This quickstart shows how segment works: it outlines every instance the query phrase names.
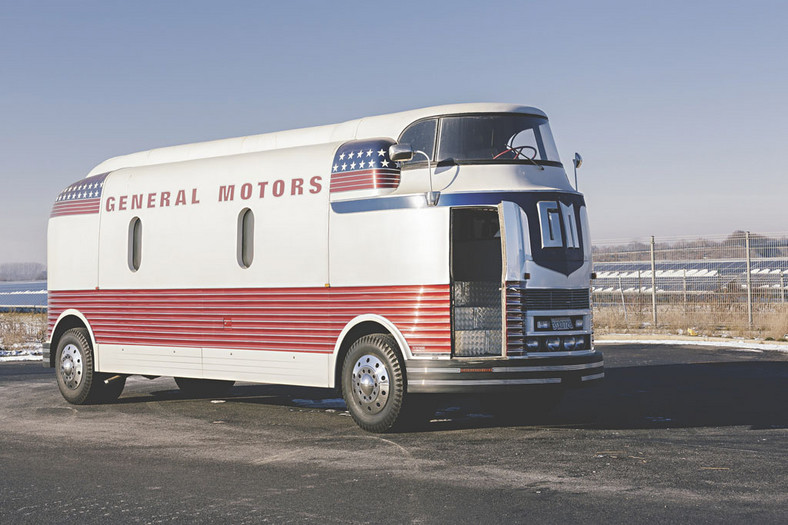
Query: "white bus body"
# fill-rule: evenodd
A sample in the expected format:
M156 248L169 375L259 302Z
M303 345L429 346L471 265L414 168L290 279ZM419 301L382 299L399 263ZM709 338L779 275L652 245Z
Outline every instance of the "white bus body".
M595 382L603 377L603 359L593 346L590 306L591 246L584 198L571 187L556 152L545 114L535 108L505 104L461 104L372 117L334 125L164 148L108 159L57 196L48 225L49 332L44 365L55 367L61 392L73 404L111 400L120 395L126 375L175 376L186 391L218 391L238 380L342 389L353 418L366 430L385 431L402 422L420 393L501 394L523 405L538 405L547 392Z

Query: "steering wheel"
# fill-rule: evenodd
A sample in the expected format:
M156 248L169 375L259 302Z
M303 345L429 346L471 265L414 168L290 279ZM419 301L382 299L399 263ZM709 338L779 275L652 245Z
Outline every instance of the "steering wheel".
M525 159L533 161L537 154L537 149L534 147L526 145L521 146L517 146L508 148L494 156L493 157L494 160L510 152L514 152L514 159L518 159L521 155ZM529 149L533 151L533 155L530 157L523 153L523 149Z

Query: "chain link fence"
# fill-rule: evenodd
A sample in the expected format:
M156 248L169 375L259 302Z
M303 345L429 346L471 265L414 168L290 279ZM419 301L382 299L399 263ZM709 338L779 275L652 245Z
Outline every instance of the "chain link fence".
M651 237L650 242L597 242L593 248L595 279L592 283L595 328L599 333L644 331L696 335L729 336L745 336L777 340L788 339L788 233L760 235L747 232L736 232L727 236L709 236L692 241Z

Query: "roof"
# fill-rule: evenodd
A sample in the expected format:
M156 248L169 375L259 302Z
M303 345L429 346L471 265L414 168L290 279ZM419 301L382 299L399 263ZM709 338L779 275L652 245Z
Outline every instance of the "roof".
M333 142L342 142L359 138L386 137L396 138L411 123L425 117L449 114L474 113L523 113L546 117L545 113L537 108L513 104L495 103L465 103L430 107L402 112L356 119L336 124L210 141L154 149L108 159L97 166L87 176L91 176L125 168L160 164L270 150Z

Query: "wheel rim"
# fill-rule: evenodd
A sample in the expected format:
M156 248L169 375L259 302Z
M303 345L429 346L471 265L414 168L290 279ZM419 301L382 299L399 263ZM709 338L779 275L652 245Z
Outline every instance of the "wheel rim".
M352 392L353 402L361 408L364 413L375 414L383 410L389 397L390 373L384 363L374 355L365 355L355 363L352 378L353 387Z
M68 344L63 350L61 354L60 367L60 374L66 386L70 389L77 389L81 383L83 376L83 359L79 348L73 344Z

